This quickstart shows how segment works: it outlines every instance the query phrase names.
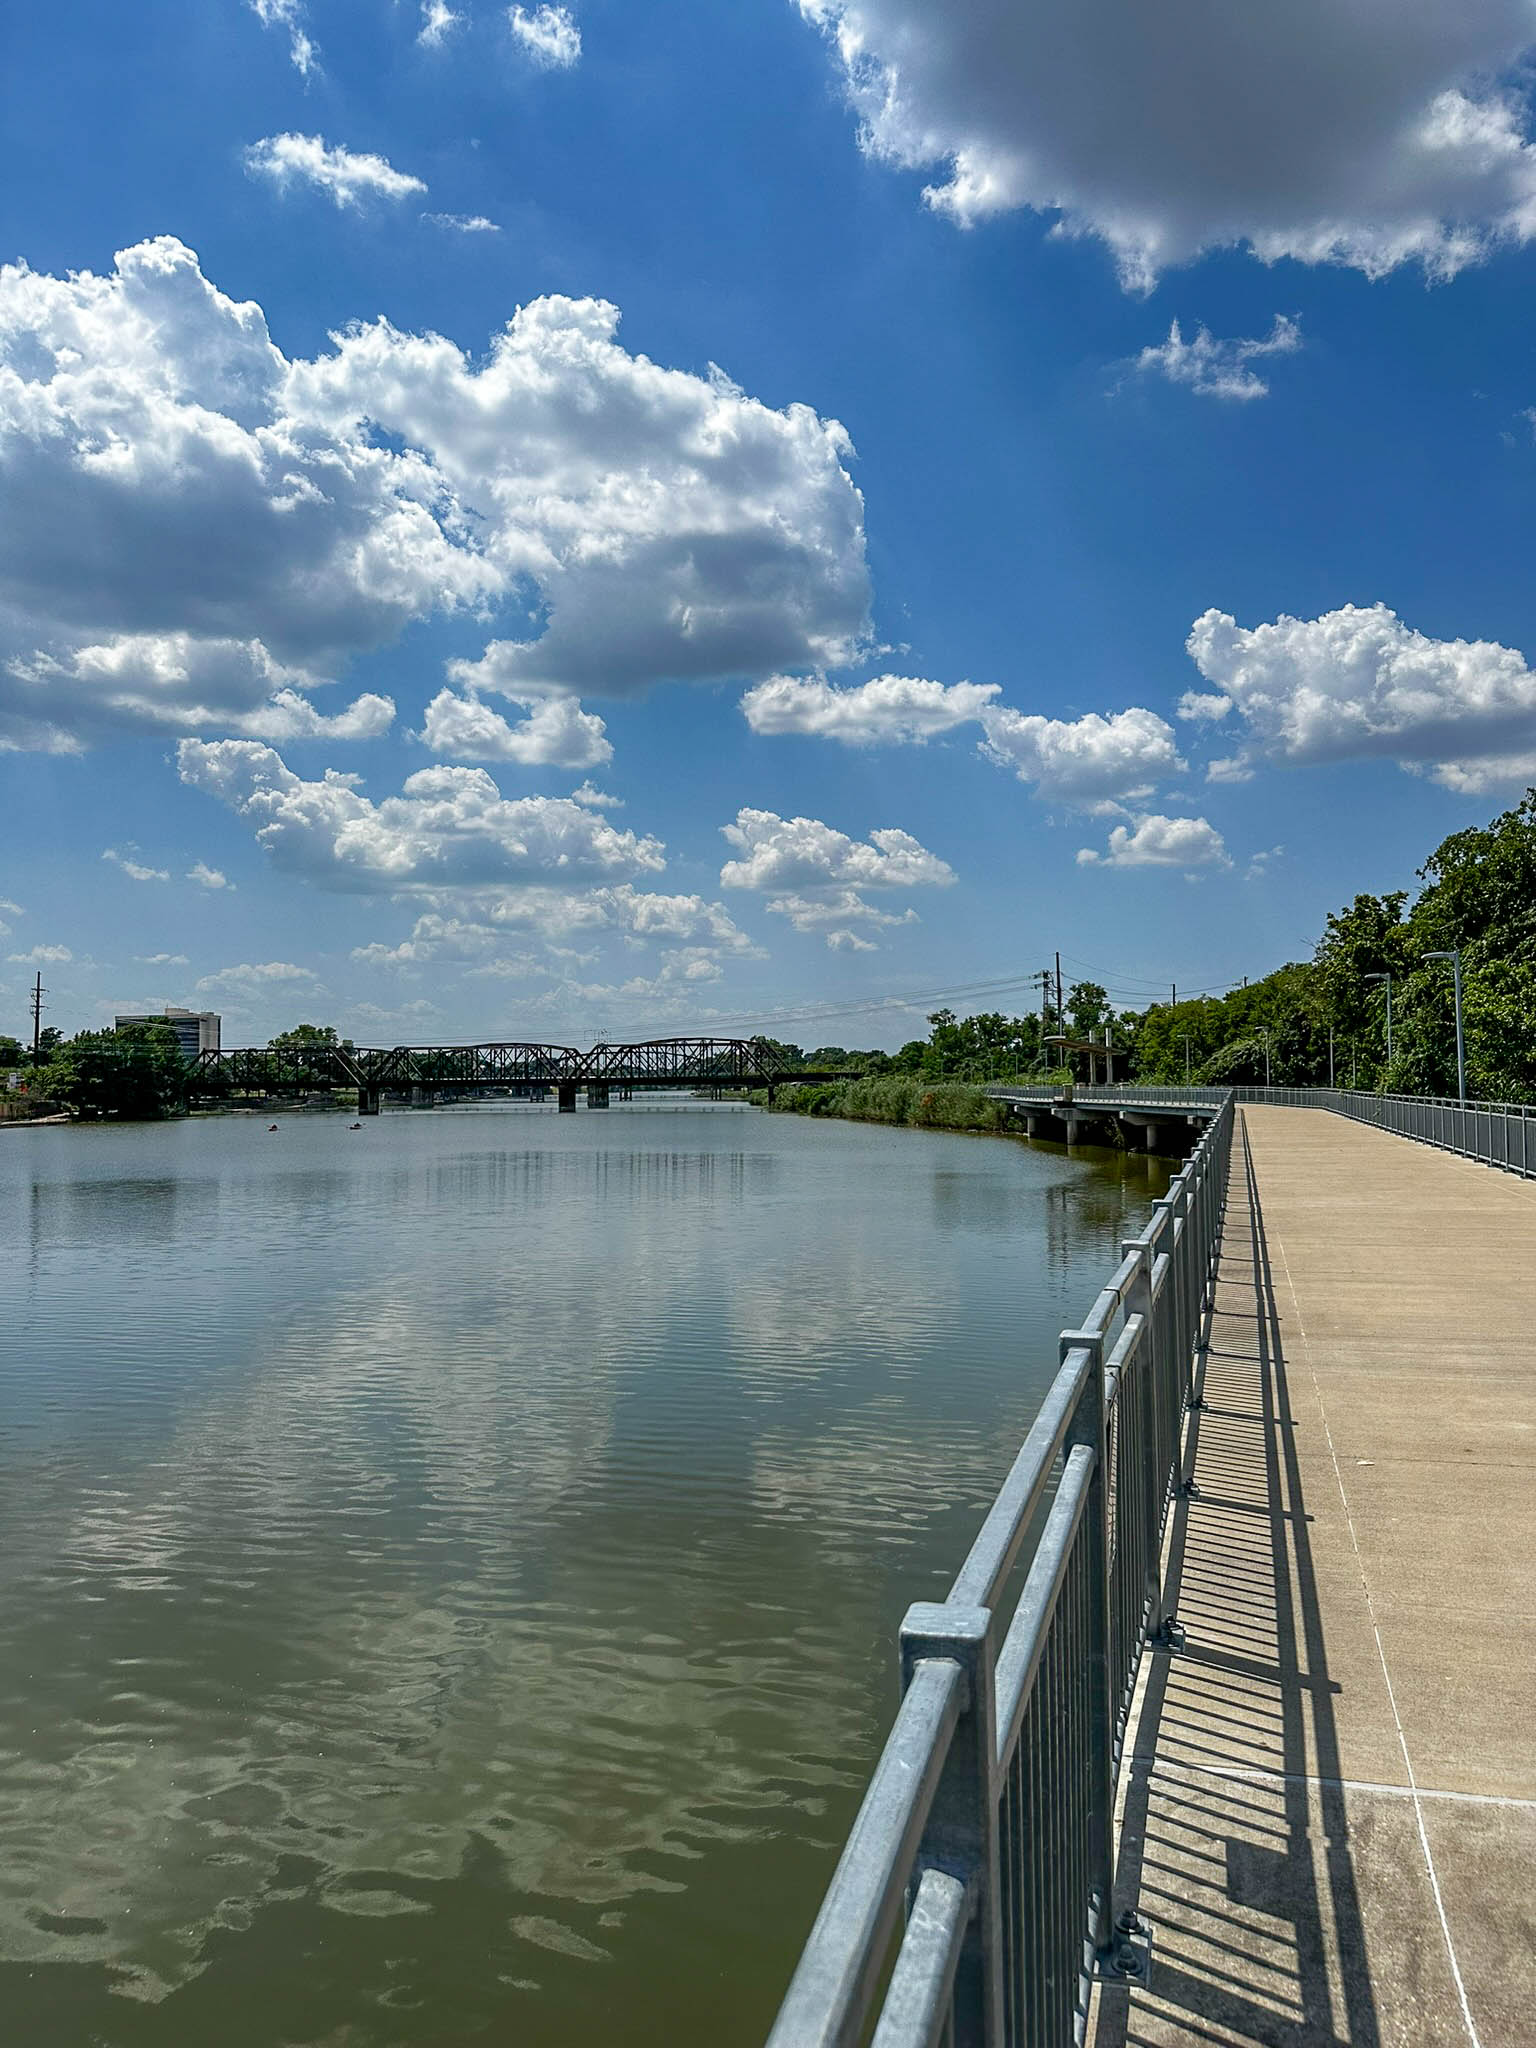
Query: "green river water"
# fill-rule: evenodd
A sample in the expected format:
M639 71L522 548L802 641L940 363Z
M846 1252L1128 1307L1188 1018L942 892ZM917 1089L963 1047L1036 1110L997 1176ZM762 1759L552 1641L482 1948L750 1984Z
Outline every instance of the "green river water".
M0 1132L7 1308L0 1402L0 2034L8 2048L380 2048L487 2041L522 2048L751 2048L770 2021L894 1708L894 1632L909 1601L941 1596L1054 1371L1056 1331L1078 1319L1168 1173L1144 1158L720 1109L635 1107L572 1116L508 1109L386 1115L353 1132L335 1115Z

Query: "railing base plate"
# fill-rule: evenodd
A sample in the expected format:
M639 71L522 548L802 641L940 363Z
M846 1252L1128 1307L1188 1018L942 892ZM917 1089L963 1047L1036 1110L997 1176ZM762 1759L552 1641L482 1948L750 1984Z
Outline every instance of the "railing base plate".
M1153 1935L1151 1926L1132 1911L1119 1915L1110 1944L1095 1953L1094 1973L1096 1980L1146 1988L1151 1980Z

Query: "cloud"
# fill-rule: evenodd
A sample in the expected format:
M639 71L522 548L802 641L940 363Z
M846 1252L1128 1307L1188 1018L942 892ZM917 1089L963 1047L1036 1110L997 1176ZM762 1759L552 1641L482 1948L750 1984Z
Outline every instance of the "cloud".
M1216 340L1202 324L1191 342L1184 341L1178 320L1172 322L1167 340L1159 346L1143 348L1133 366L1143 374L1159 374L1172 383L1185 385L1197 394L1232 401L1248 401L1268 395L1269 384L1250 367L1255 359L1295 352L1303 346L1297 321L1278 314L1268 338Z
M421 738L432 751L459 760L505 759L526 765L583 768L604 765L612 759L613 748L604 736L604 720L581 710L575 698L553 697L534 702L529 716L514 725L476 696L458 697L445 688L427 706Z
M188 965L188 955L162 952L145 956L134 956L138 964L162 965Z
M1137 706L1108 716L1090 712L1074 721L1056 720L999 706L983 712L984 752L1034 786L1040 797L1092 808L1147 794L1157 781L1184 769L1172 728L1155 713Z
M798 931L821 931L829 946L872 951L875 941L855 934L854 925L889 926L917 921L912 910L896 915L878 910L858 892L866 888L887 889L950 885L957 879L951 867L903 830L883 827L860 842L818 820L802 817L786 819L771 811L743 808L721 832L743 857L726 863L721 872L722 886L766 892L768 912L788 917Z
M317 50L303 27L304 10L300 0L249 0L250 8L264 27L282 29L288 34L290 59L296 69L306 77L317 65Z
M1105 716L1093 712L1071 722L1021 712L996 702L999 685L963 682L948 686L927 679L885 675L857 686L839 687L821 678L772 677L745 693L741 707L754 731L765 735L804 734L837 739L847 744L916 743L973 722L983 727L982 753L1032 784L1042 798L1093 807L1148 794L1160 779L1184 769L1171 726L1151 711L1136 707Z
M496 627L498 685L511 695L639 694L662 680L746 680L847 662L867 636L869 595L860 497L844 467L852 452L842 428L800 405L772 411L723 377L667 370L617 345L617 309L600 301L546 298L521 308L479 361L441 337L406 334L381 321L347 330L322 357L288 361L271 341L260 306L219 293L185 246L167 236L121 252L111 275L44 276L19 265L0 269L0 746L66 749L120 727L230 730L251 738L360 737L387 724L388 699L365 696L335 723L310 724L301 703L351 658L389 643L412 621L460 611Z
M309 184L326 193L340 210L356 206L362 198L377 197L394 200L428 191L424 181L395 169L384 157L368 153L354 153L339 145L328 145L322 137L287 133L262 139L245 150L244 161L251 174L268 177L283 190L295 181Z
M1127 286L1147 289L1162 269L1215 247L1246 246L1262 259L1348 264L1374 277L1413 260L1446 277L1502 242L1526 242L1536 230L1536 153L1527 141L1517 68L1534 35L1529 0L1359 0L1293 0L1293 5L1212 7L1181 0L1150 15L1139 0L1091 0L1081 7L1009 7L992 0L798 0L803 16L824 29L839 60L867 154L905 170L939 168L924 200L962 227L1020 207L1052 214L1058 234L1098 236L1112 251Z
M200 978L194 986L201 992L245 993L276 985L315 980L314 971L291 962L273 961L262 963L240 963Z
M1194 623L1187 645L1200 673L1234 703L1258 752L1274 760L1298 764L1384 757L1427 772L1449 790L1470 795L1527 781L1536 763L1536 676L1519 652L1489 641L1435 640L1408 627L1386 605L1348 606L1307 621L1284 615L1270 623L1244 630L1227 614L1211 609Z
M460 215L443 212L424 212L421 216L423 220L451 231L464 234L501 233L501 228L499 224L482 215Z
M329 888L392 893L487 883L550 883L573 888L586 883L627 880L665 866L660 842L619 830L589 809L564 798L504 798L488 773L480 769L440 766L408 776L400 794L375 803L357 791L357 777L328 770L321 781L304 781L269 747L240 739L207 743L184 739L177 750L181 780L221 800L256 826L255 836L279 868Z
M763 957L761 950L734 922L722 904L691 894L668 895L640 890L628 883L575 892L543 887L508 890L453 891L439 898L441 905L418 916L408 937L393 945L378 940L353 950L352 959L367 965L410 970L444 960L471 963L470 973L503 979L518 974L548 975L557 970L526 952L527 940L539 941L559 962L596 957L587 953L574 956L564 939L618 937L628 948L661 947L664 962Z
M365 692L339 713L324 716L301 691L321 686L323 678L275 661L261 640L198 639L185 632L123 634L74 648L60 657L40 652L7 661L0 685L0 750L21 748L58 753L79 751L83 741L132 730L206 731L212 728L275 741L321 737L350 740L378 737L392 725L396 708L389 698ZM65 719L55 715L59 706L68 707Z
M1233 708L1232 699L1222 694L1205 694L1186 690L1179 699L1176 715L1181 721L1196 722L1216 722L1225 718Z
M199 860L187 871L186 878L210 890L232 889L234 887L223 873Z
M446 4L446 0L422 0L421 8L422 24L417 36L418 43L427 47L440 47L454 29L461 25L464 17Z
M571 801L597 809L622 808L624 800L609 793L598 790L591 784L590 780L585 780L575 791L571 792Z
M169 871L141 864L109 847L101 855L102 860L116 865L131 879L139 882L166 881L170 879Z
M524 764L583 768L601 766L611 761L613 753L602 718L582 711L577 699L563 693L532 690L518 681L518 645L493 641L478 661L454 660L447 664L448 677L469 693L462 698L445 689L427 706L422 737L431 750L460 759L512 759ZM480 699L480 690L498 691L530 714L514 726Z
M579 60L582 47L580 32L569 10L563 6L539 5L531 13L518 4L508 10L509 26L514 37L534 62L544 68L571 68Z
M6 957L10 963L34 966L69 963L74 957L69 948L57 945L40 945L24 953L14 953Z
M1195 870L1202 867L1230 865L1222 836L1206 819L1149 814L1139 817L1132 828L1117 825L1109 834L1108 851L1102 855L1092 848L1082 848L1077 855L1078 864L1098 864L1124 868L1150 866Z
M906 832L893 827L873 831L865 841L856 840L818 820L802 817L786 819L771 811L742 808L734 822L721 828L724 837L744 856L723 866L720 879L724 887L760 890L850 885L896 888L926 885L946 885L956 880L951 868Z
M780 675L768 679L745 693L740 706L753 730L764 735L802 734L833 738L856 745L895 741L916 743L978 718L999 692L999 685L963 682L948 686L925 679L885 675L853 687L836 687L820 677L801 679Z

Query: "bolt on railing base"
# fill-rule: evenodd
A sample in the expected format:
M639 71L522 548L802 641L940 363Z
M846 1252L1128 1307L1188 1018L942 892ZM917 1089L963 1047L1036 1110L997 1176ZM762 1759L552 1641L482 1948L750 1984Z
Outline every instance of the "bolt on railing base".
M1095 1952L1094 1975L1098 1981L1137 1985L1146 1989L1151 1979L1153 1935L1151 1925L1130 1910L1119 1915L1108 1946Z

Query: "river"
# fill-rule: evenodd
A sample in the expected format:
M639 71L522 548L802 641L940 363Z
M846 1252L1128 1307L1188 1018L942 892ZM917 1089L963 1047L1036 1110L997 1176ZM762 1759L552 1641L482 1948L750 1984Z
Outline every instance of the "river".
M894 1630L911 1599L940 1597L1054 1370L1056 1331L1076 1321L1168 1174L1147 1158L719 1109L634 1107L573 1116L513 1109L386 1114L355 1131L333 1114L0 1132L8 1324L0 1405L0 2011L6 2048L415 2048L484 2041L534 2048L753 2048L770 2021L894 1708Z

